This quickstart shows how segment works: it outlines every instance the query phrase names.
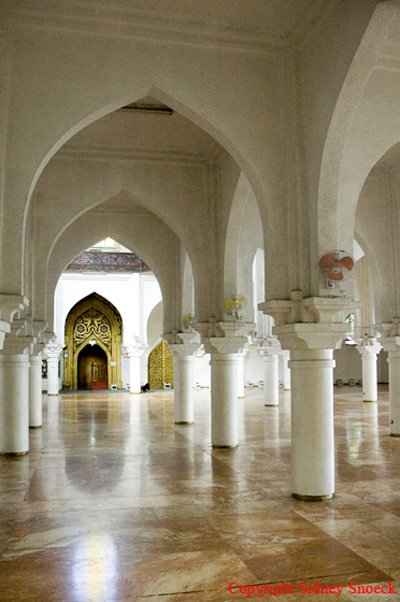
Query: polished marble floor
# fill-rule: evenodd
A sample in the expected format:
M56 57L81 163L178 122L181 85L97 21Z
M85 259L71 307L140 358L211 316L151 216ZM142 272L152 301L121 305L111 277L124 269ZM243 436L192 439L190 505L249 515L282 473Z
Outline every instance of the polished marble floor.
M151 602L220 602L237 600L328 601L400 600L400 593L389 593L387 583L400 581L400 439L388 436L388 390L381 390L379 404L362 404L359 388L345 388L335 391L335 422L337 457L337 495L331 502L307 503L291 498L289 486L290 456L290 393L281 393L280 408L265 408L259 391L251 389L240 403L240 446L234 450L214 450L210 447L209 392L195 392L195 425L178 427L173 424L173 394L160 392L140 395L96 393L62 395L44 400L44 427L31 432L31 453L24 458L0 458L0 602L110 602L136 600ZM350 583L369 585L374 594L356 593Z

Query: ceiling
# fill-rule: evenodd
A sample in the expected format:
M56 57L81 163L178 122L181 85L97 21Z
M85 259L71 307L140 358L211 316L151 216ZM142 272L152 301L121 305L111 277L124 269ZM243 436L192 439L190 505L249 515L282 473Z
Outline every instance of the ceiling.
M102 155L111 158L126 158L146 155L155 158L167 155L186 162L203 163L213 161L225 154L223 149L216 140L192 122L176 112L158 114L151 111L139 111L122 108L96 121L82 130L68 141L60 151L60 155ZM156 98L146 97L138 101L144 105L161 104Z
M85 21L89 27L101 27L104 33L109 30L117 28L120 34L124 28L131 27L151 35L158 32L158 35L191 36L199 41L203 40L249 44L253 46L271 44L293 44L306 36L329 8L340 0L3 0L3 5L11 15L28 18L32 25L35 20L45 26L47 21L54 25L54 18L64 20L63 26L74 27L82 27Z

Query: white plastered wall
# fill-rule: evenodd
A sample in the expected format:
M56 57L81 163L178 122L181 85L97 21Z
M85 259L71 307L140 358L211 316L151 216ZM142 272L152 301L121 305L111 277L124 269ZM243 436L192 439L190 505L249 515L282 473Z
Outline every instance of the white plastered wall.
M213 135L232 156L249 180L256 196L264 228L268 298L287 298L291 288L298 285L310 292L309 274L318 254L318 246L339 246L338 231L346 244L346 230L337 227L337 189L343 148L337 146L348 137L342 134L358 107L358 95L350 90L343 102L337 102L344 81L357 83L349 68L376 5L375 0L333 2L322 23L295 53L267 48L215 47L211 44L185 44L155 37L123 36L106 22L106 36L88 35L82 18L79 29L50 12L28 17L21 14L13 2L12 15L4 10L5 36L4 72L13 76L7 78L6 138L2 141L5 155L2 224L3 290L12 293L28 292L22 267L26 208L42 170L57 149L82 128L118 108L150 93L170 105ZM221 305L222 291L218 289L217 272L209 272L207 277L198 280L199 290L208 291L201 310L207 320L214 298ZM193 258L193 270L208 273L200 256ZM179 236L194 230L190 203L186 226ZM317 216L317 197L322 153L324 157L320 189L320 210ZM55 199L52 212L62 211L62 199ZM394 24L395 7L391 7L386 22ZM215 219L215 207L209 207L208 221ZM168 210L164 216L169 226L173 220ZM67 1L58 4L68 14ZM332 190L326 190L322 181L332 184ZM306 190L301 188L307 173ZM319 224L319 244L317 238L317 217ZM216 232L210 241L215 244ZM120 192L118 186L111 194Z
M357 208L356 223L356 231L362 245L368 265L373 284L375 315L375 322L389 321L397 314L396 297L396 288L395 284L398 279L396 275L396 265L393 242L396 235L395 231L398 227L398 218L395 213L395 208L400 200L398 190L397 195L391 182L394 178L389 172L375 168L368 177L362 190Z
M207 253L209 239L211 235L207 226L207 211L202 170L195 166L188 166L165 164L133 165L129 163L122 167L112 161L106 163L95 161L74 160L64 161L57 160L50 163L38 185L34 203L35 221L34 225L36 266L43 266L53 245L66 228L79 228L77 218L106 199L117 196L126 198L128 208L130 198L136 207L135 199L146 199L140 203L163 218L167 215L168 220L189 245L188 252L193 254L196 250L202 258L202 264L196 263L194 269L198 268L198 279L201 285L207 277L207 268L210 264L211 254ZM163 238L148 230L148 221L145 220L140 228L137 223L132 223L132 228L143 241L149 240L149 245L162 244ZM119 220L123 227L127 228L129 219L138 220L125 214L125 225ZM104 219L108 227L112 209ZM153 233L156 237L152 243L149 239ZM189 220L189 209L193 206L192 215ZM114 212L118 221L118 207ZM118 234L111 236L116 239L120 238ZM172 281L168 278L162 285ZM55 205L61 208L54 212ZM205 291L206 287L200 287L200 291ZM82 249L77 248L75 254ZM192 223L197 225L191 228Z
M17 293L25 292L22 269L21 252L24 242L24 225L27 203L44 167L55 152L73 135L88 124L118 108L150 93L191 119L210 133L227 149L245 172L258 199L263 221L280 234L270 239L268 252L273 268L281 275L286 273L287 263L285 171L287 156L280 150L287 131L286 106L282 106L282 98L286 98L286 76L279 53L264 49L220 48L218 52L208 45L182 45L134 37L121 37L116 33L105 38L87 35L82 31L57 27L57 15L47 27L47 15L43 15L40 28L35 27L36 20L19 17L17 6L8 29L9 44L14 50L9 98L6 173L3 210L3 250L16 261L6 264L3 275L4 290ZM286 297L288 292L286 279L282 276L270 280L270 292L275 298ZM185 232L203 237L201 224L193 223L194 202L189 204L186 216ZM208 280L198 285L209 292L208 313L212 310L213 286ZM53 207L55 216L69 204L54 196ZM176 217L168 211L164 218L170 224ZM119 191L114 186L102 199ZM200 269L192 259L194 274ZM108 174L114 184L116 175ZM128 176L127 188L133 182Z
M254 322L254 307L253 264L255 254L258 248L264 248L263 231L260 214L254 194L246 177L241 173L235 188L226 226L226 243L223 251L224 263L224 299L226 299L233 293L244 295L246 299L243 316L246 321Z
M312 294L325 294L321 288L317 264L318 258L328 250L343 249L351 253L355 226L348 220L346 207L338 207L339 183L343 157L343 147L349 136L348 132L359 107L359 99L375 59L378 45L376 39L383 22L389 22L393 17L389 14L382 19L382 14L387 10L384 2L376 8L377 0L366 0L362 2L348 0L332 3L324 20L317 25L299 54L298 65L302 83L301 106L303 117L302 137L306 161L306 175L305 188L308 201L303 210L308 213L310 230L308 242L310 257ZM306 248L299 248L298 260L302 262L307 253Z
M75 255L102 239L109 236L135 252L152 268L159 282L164 297L164 327L168 331L172 328L180 314L180 298L175 295L180 292L177 287L179 282L178 260L180 252L180 244L175 235L155 216L144 210L134 213L116 213L112 211L107 214L107 206L103 205L102 210L96 209L88 212L75 222L60 236L49 257L47 276L47 316L51 321L55 286L62 271ZM39 286L38 297L41 290Z

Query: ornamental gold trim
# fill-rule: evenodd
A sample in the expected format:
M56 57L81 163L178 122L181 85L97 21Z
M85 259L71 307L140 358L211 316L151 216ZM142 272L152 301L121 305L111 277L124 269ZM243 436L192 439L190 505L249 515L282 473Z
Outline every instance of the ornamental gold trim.
M149 355L148 362L148 380L150 389L163 389L165 384L170 384L172 388L174 384L173 355L166 340L162 339Z
M110 388L112 384L116 384L118 388L122 388L121 365L122 319L117 309L107 300L96 293L92 293L77 303L70 311L66 319L65 328L64 379L63 389L78 389L78 360L80 352L89 344L97 344L105 353L107 357L107 373L108 387Z

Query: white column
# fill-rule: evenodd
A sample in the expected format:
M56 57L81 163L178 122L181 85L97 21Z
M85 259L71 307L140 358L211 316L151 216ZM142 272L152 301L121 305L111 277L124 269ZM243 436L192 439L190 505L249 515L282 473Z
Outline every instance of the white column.
M238 361L236 353L219 353L211 352L211 359L211 435L213 447L236 447L238 444L238 412L237 389L237 367Z
M5 338L7 333L9 333L11 329L9 323L4 321L5 320L0 320L0 350L4 349L3 348Z
M194 420L193 403L193 365L194 357L191 355L181 355L173 350L174 358L174 408L175 424L192 424ZM170 347L174 347L172 344Z
M42 426L42 355L40 354L30 355L29 380L29 428L37 428Z
M47 387L47 395L58 395L59 391L59 362L61 355L62 351L62 347L57 342L56 337L53 337L46 345L44 349L44 355L47 360L47 378L48 382Z
M237 394L238 398L245 398L245 371L244 367L245 359L249 348L244 348L243 351L237 354L237 363L238 367L237 376Z
M280 350L278 354L279 358L280 377L280 381L282 384L284 390L291 390L291 378L290 369L288 363L290 359L290 352L287 350Z
M291 483L293 496L308 501L320 501L332 498L335 490L335 454L333 408L333 350L340 347L347 329L345 323L333 322L339 311L347 311L352 308L354 302L341 298L315 297L303 298L301 291L292 291L291 300L281 300L267 301L259 308L275 318L274 334L278 336L283 348L290 351L291 387L292 460Z
M303 499L330 499L333 495L335 487L334 430L333 417L333 369L335 364L332 349L307 349L292 351L290 365L292 377L292 491L294 496Z
M168 344L174 357L174 406L175 424L192 424L194 420L193 401L193 382L194 354L199 350L200 344L200 336L198 332L191 330L183 333L177 333L175 339L176 343Z
M238 374L238 353L242 353L249 340L248 334L254 330L254 324L238 320L215 322L210 320L209 324L197 325L203 332L205 351L211 355L211 438L213 447L225 447L232 448L238 446L238 384L237 380ZM223 336L209 336L214 334Z
M271 337L264 340L258 351L263 358L264 366L264 400L265 406L279 406L279 361L278 354L280 350L280 345L276 337Z
M141 358L143 351L140 354L136 355L133 354L129 356L129 385L130 385L129 389L131 394L137 393L141 393L141 384L142 380L141 375Z
M58 395L59 391L59 355L51 355L47 354L47 372L48 386L47 395Z
M29 348L24 349L23 344L19 346L20 353L14 353L17 349L17 345L12 345L7 351L2 353L0 357L0 453L7 455L25 455L29 450ZM4 346L6 351L7 341Z
M278 359L278 355L274 354L274 355L265 354L263 357L264 365L264 406L279 406L279 382Z
M400 336L380 338L383 349L388 352L389 382L389 410L390 432L391 436L400 437Z
M362 394L364 402L374 402L378 401L377 365L377 355L383 347L372 337L365 337L358 345L357 349L361 356L362 362Z
M146 346L138 337L132 337L133 342L122 346L122 352L124 356L129 358L129 389L131 394L136 394L141 392L142 376L141 358Z

